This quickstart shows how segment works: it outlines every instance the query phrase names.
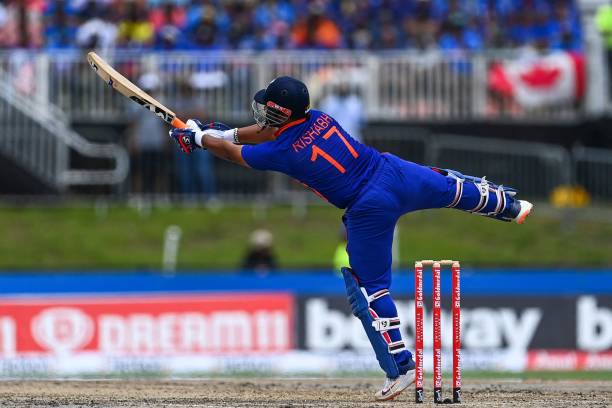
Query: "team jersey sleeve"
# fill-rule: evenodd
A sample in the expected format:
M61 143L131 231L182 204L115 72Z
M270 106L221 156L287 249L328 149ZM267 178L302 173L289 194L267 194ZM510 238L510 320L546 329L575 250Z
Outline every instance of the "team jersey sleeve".
M250 167L259 170L278 170L278 154L273 142L267 142L256 145L244 145L241 152L244 160Z

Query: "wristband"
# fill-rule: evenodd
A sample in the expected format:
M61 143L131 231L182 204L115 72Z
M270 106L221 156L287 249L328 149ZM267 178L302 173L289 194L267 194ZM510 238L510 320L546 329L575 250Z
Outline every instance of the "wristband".
M202 142L203 136L204 138L204 133L200 131L196 131L198 132L195 132L195 143L200 147L204 148Z
M234 128L224 131L223 134L222 139L228 141L232 142L236 144L239 144L238 138L237 133L238 135L238 128Z

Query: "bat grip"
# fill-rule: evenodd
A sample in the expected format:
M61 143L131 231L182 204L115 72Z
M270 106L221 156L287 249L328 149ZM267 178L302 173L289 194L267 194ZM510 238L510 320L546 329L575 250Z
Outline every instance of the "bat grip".
M176 117L172 120L171 125L172 127L177 128L186 128L187 126L183 121Z

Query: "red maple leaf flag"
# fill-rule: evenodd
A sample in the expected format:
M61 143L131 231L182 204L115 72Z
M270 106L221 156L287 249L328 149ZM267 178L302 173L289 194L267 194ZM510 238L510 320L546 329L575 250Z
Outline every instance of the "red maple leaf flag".
M530 70L520 74L521 81L532 88L540 88L549 89L555 86L563 72L557 67L550 67L543 65L535 64Z
M522 106L526 108L533 108L566 104L581 100L584 94L584 84L585 80L583 55L565 52L558 52L549 55L532 58L522 58L494 64L490 68L488 81L490 89L500 94L512 97Z

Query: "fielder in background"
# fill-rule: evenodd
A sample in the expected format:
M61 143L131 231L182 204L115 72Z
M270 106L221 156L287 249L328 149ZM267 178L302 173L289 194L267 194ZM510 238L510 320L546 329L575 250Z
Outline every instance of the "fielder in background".
M376 400L391 400L414 382L414 360L401 338L399 316L390 294L393 232L398 219L406 213L423 209L454 208L499 220L523 223L532 208L532 203L515 198L516 190L491 183L484 178L466 176L456 171L428 167L407 161L388 153L383 154L353 139L334 118L324 112L310 109L309 93L305 83L285 75L275 79L265 88L255 93L252 105L256 125L232 129L218 122L204 123L189 119L187 128L170 130L170 135L185 153L204 148L221 158L249 168L281 172L296 179L336 207L346 210L343 217L348 237L347 249L351 267L342 269L349 301L354 315L360 319L386 378L384 385L375 395Z

